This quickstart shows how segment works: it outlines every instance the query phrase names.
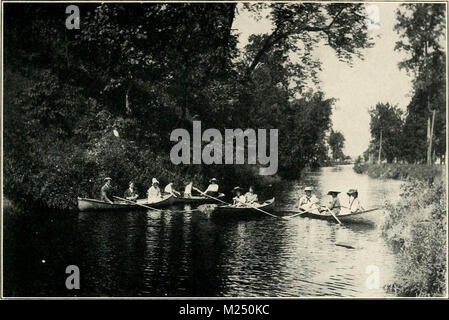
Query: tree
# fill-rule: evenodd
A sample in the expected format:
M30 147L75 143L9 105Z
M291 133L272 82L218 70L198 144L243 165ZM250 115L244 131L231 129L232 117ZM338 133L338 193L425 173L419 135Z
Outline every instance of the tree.
M370 123L370 131L371 135L370 150L381 155L379 157L381 161L384 157L388 162L392 162L393 160L401 155L402 131L403 126L402 113L398 106L394 106L388 103L377 103L376 106L371 108L369 112L371 118Z
M408 129L413 121L415 127L420 122L422 127L427 127L427 164L432 163L433 151L439 156L445 155L446 83L446 55L445 50L446 18L445 14L446 8L444 4L403 4L397 12L398 21L394 28L402 38L396 44L395 50L400 50L407 53L408 57L399 63L399 67L413 74L414 78L413 84L415 97L408 109L407 122ZM420 135L419 140L413 141L409 146L414 145L416 150L423 151L419 144L425 142ZM416 160L420 158L415 150ZM410 149L407 156L411 155ZM415 135L407 138L412 139ZM415 103L419 102L419 106Z
M332 157L333 162L343 161L345 158L343 151L345 140L345 139L342 133L338 131L334 131L332 128L328 139L328 143L331 149Z

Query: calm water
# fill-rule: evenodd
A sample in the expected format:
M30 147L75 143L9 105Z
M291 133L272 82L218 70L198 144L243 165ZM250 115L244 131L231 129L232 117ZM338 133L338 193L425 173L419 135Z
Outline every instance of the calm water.
M268 217L249 221L216 221L205 212L194 211L189 213L151 212L57 213L39 212L5 215L4 262L4 292L6 296L237 296L255 297L338 296L364 297L387 296L382 287L394 277L395 257L382 238L378 225L384 218L384 212L371 213L366 223L338 225L330 222L299 217L288 220ZM351 165L337 168L323 168L318 172L309 174L300 181L290 182L268 192L276 196L278 209L294 209L303 185L314 185L320 197L328 188L337 188L345 192L348 188L357 188L365 208L373 207L389 199L393 201L398 197L400 182L376 180L353 172ZM65 287L65 268L69 265L78 265L81 275L81 289L69 291ZM370 289L365 285L368 275L365 270L370 264L379 268L380 285L378 289ZM348 202L344 192L340 197L342 204ZM342 247L338 245L348 245L353 248Z

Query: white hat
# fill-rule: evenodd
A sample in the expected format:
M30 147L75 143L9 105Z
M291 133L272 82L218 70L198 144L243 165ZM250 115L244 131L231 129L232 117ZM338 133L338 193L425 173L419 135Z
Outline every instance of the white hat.
M312 187L306 187L305 186L304 191L312 191Z
M152 180L152 184L159 183L159 181L155 178L153 176Z

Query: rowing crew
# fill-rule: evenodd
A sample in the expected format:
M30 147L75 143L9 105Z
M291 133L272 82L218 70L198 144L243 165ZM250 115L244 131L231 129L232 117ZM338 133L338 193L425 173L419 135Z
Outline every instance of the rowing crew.
M156 178L152 178L152 184L147 192L148 203L152 203L160 201L163 199L163 195L161 191L159 182ZM101 189L101 200L110 203L114 203L111 200L112 187L111 183L112 179L109 177L107 177L104 184ZM132 180L131 182L130 180L128 189L124 192L124 198L131 201L136 201L139 196ZM214 178L209 181L210 184L204 192L204 193L210 196L218 196L219 192L218 180ZM164 189L164 193L172 195L179 198L182 194L174 189L173 182L171 182L166 185ZM184 192L183 196L186 198L191 198L192 194L193 182L189 181L186 186Z
M306 187L304 190L305 194L300 198L299 203L299 208L305 211L317 209L321 212L327 212L331 211L335 215L340 214L341 208L348 208L350 212L354 213L356 212L363 211L364 209L358 197L358 193L357 189L349 189L347 193L349 202L349 207L341 206L338 196L341 192L334 189L328 191L327 195L331 196L330 202L326 205L320 205L318 198L311 192L313 191L312 187Z

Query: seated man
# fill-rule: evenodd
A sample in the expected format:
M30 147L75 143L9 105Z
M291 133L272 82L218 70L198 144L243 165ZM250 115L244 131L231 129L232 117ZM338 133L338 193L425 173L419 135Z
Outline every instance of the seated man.
M212 178L209 182L210 182L209 186L207 188L204 193L211 196L215 197L219 195L218 191L219 191L218 181L216 178Z
M347 194L349 197L349 211L353 213L363 211L365 210L361 204L360 200L358 198L358 193L357 189L350 189L347 193Z
M181 195L180 192L176 191L173 187L173 183L171 182L164 188L164 192L172 195L176 197L180 196Z
M102 186L101 191L101 200L112 204L113 202L110 198L112 189L111 180L113 180L109 177L108 177L104 179L106 181L104 185Z
M148 190L148 194L147 192L148 198L148 203L152 203L157 202L162 200L161 189L160 191L159 182L156 178L153 178L152 181L152 185Z
M137 192L134 187L134 183L135 182L131 181L129 183L129 188L125 191L124 196L125 199L133 201L137 201L135 200L139 197L138 196Z
M314 208L318 206L319 201L312 193L312 187L307 187L304 189L305 195L302 196L299 201L299 208L305 211L307 211Z
M243 189L237 186L233 190L236 194L236 195L233 199L233 205L237 207L245 207L246 199L245 195L243 195L242 190Z
M257 204L258 200L258 198L257 194L254 193L254 187L250 185L249 190L245 195L246 200L245 202L249 204Z

